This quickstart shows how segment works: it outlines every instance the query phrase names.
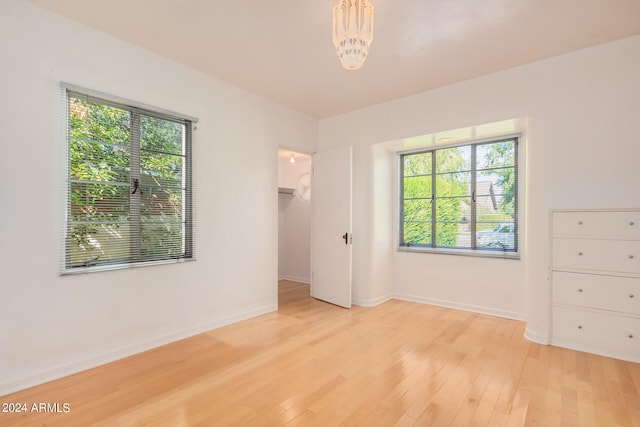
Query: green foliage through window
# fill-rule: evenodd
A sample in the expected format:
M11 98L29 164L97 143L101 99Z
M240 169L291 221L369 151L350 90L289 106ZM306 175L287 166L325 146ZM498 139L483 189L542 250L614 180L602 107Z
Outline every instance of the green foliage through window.
M498 251L517 252L517 150L518 144L517 137L503 140L436 149L415 153L402 154L400 158L401 170L401 226L400 245L407 247L453 248L473 250L477 249Z
M83 267L188 258L192 258L192 207L190 166L191 121L146 111L68 91L68 188L67 229L65 244L65 266L67 270Z

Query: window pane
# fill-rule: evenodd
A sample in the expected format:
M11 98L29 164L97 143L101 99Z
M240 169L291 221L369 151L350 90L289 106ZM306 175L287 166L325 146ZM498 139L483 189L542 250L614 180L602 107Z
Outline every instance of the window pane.
M69 97L69 128L71 137L91 140L96 141L127 144L130 139L130 116L129 112L118 108L86 101L75 97Z
M428 153L410 154L403 156L403 170L404 176L426 175L431 174L432 170L432 155L429 151Z
M516 239L515 220L516 214L515 181L515 140L479 145L477 149L477 205L476 247L480 249L515 250Z
M490 175L478 175L476 183L476 207L479 215L491 215L489 214L503 215L507 214L514 215L514 193L505 193L500 183L500 177L494 174ZM516 190L511 186L511 191Z
M456 173L448 173L436 176L436 198L451 197L470 197L471 193L471 172L458 172Z
M443 247L458 247L458 235L459 223L452 223L436 222L436 246Z
M429 199L409 200L404 200L404 234L403 239L404 243L412 244L431 245L431 231L432 203L430 197Z
M436 174L451 172L471 171L471 146L463 146L461 147L456 147L438 150L435 152L436 158Z
M421 245L430 246L432 243L432 226L431 221L426 222L422 221L405 221L404 226L404 243L410 245Z
M69 96L69 229L66 244L66 268L123 262L129 258L129 244L130 230L129 226L130 130L130 115L128 111L114 107Z
M426 198L431 199L432 191L432 180L431 176L413 176L404 178L404 199L419 198Z
M129 185L95 184L80 182L70 182L70 212L72 221L119 221L128 219L129 209Z
M130 170L130 157L128 148L120 145L110 145L102 143L91 142L84 140L70 140L70 176L75 179L93 181L102 181L128 183Z
M165 259L180 258L184 256L183 237L183 224L162 216L154 216L149 220L144 220L141 227L141 257L143 261L151 259L156 260Z
M69 232L70 238L67 243L67 268L80 267L126 262L130 257L129 243L130 231L128 223L105 222L103 223L89 223L71 224Z
M509 140L502 142L478 145L476 155L478 170L485 169L509 166L511 167L515 166L515 140Z
M143 261L149 259L158 260L184 257L183 235L184 231L183 216L183 172L184 168L183 145L184 126L170 121L143 116L140 121L142 130L140 159L141 173L141 198L140 202L141 226L140 256Z
M73 181L70 185L70 238L67 242L67 259L68 267L105 264L127 259L129 255L129 186L106 184L91 184Z
M182 189L178 188L172 188L168 186L163 187L160 185L145 185L144 182L142 186L141 203L141 213L143 220L154 221L154 218L171 218L181 220L182 216Z
M147 181L159 183L163 182L167 185L178 187L182 187L183 171L183 165L184 159L182 156L167 154L161 154L153 152L142 151L140 155L141 178L143 182Z
M477 195L484 196L482 207L485 213L509 214L514 215L515 213L516 172L515 167L515 141L510 141L481 145L477 147Z
M470 230L468 226L471 210L471 175L470 168L471 146L440 150L436 151L436 163L438 172L436 179L436 246L445 247L470 247Z
M465 197L457 197L441 198L436 200L436 245L443 247L470 247L470 210L471 196Z
M432 175L432 153L420 153L403 155L403 216L403 234L402 238L403 244L412 245L432 245L432 239Z
M482 223L482 229L478 228L476 235L476 244L478 248L487 249L510 250L515 250L515 222L502 222L500 223Z
M431 199L418 199L414 200L404 200L404 219L407 221L431 221L432 208L431 207Z
M141 133L140 138L141 144L141 148L145 150L152 150L166 153L183 154L183 145L184 125L177 122L141 115Z

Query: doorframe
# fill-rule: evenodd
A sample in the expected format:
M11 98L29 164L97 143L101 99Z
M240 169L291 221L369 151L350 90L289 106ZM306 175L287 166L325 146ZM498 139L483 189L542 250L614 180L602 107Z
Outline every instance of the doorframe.
M278 195L277 214L278 221L276 226L277 228L278 241L277 246L278 247L276 259L277 276L276 279L276 294L278 290L278 284L280 280L280 234L281 230L280 223L280 195L278 191L280 187L280 174L281 170L280 153L282 151L288 152L309 157L310 167L309 174L311 171L314 152L309 152L301 149L283 145L278 145L276 153L276 170L277 174L276 179L276 190ZM311 281L310 275L306 284L310 285ZM310 271L309 276L311 273L311 266L309 266ZM309 257L309 263L312 261ZM309 226L309 228L309 234L311 231ZM287 278L282 280L288 280Z

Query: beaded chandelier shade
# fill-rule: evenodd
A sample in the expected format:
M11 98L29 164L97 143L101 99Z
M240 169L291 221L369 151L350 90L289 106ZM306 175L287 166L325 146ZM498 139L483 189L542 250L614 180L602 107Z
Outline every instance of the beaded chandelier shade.
M373 38L374 8L368 0L342 0L334 7L333 16L333 40L338 56L343 67L348 70L356 70L362 67L367 57Z

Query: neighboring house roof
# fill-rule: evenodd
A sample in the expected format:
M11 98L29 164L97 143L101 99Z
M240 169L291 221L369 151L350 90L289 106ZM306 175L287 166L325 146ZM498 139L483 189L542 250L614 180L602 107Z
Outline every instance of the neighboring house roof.
M496 191L492 181L490 180L476 180L476 208L480 209L486 213L495 213L498 209L498 204L496 196ZM465 202L462 205L463 215L468 216L471 208L469 204Z

